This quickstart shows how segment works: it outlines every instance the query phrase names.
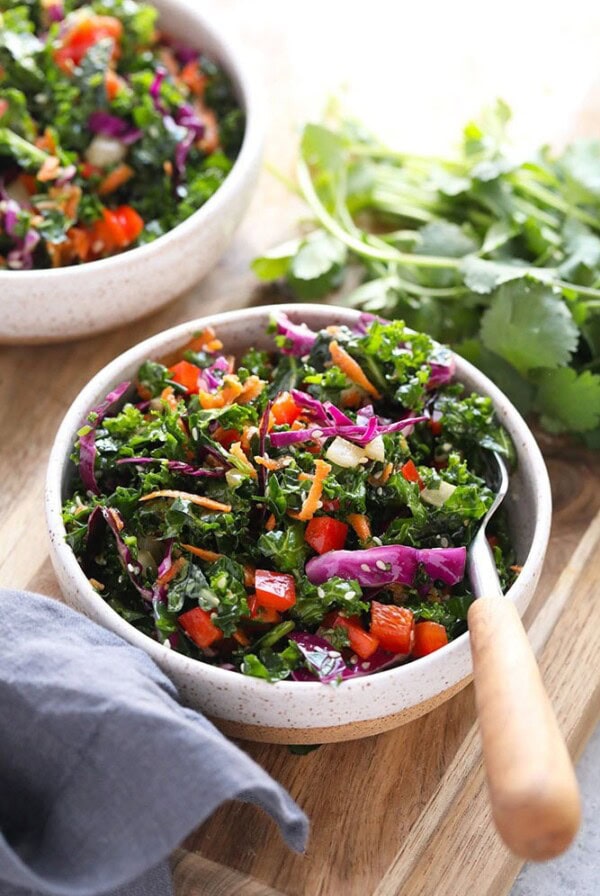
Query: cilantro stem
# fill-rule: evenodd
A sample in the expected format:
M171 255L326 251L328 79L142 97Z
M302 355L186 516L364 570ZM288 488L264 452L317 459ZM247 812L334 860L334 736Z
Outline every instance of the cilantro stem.
M460 269L460 259L437 256L417 255L401 252L392 248L377 248L363 240L347 232L329 212L318 197L308 167L304 161L300 160L298 164L298 181L304 197L323 227L360 256L382 261L394 262L400 265L411 265L417 267L453 269Z
M382 145L377 145L358 143L348 146L348 151L355 156L363 156L375 159L387 160L406 163L416 163L421 166L429 168L432 164L437 164L447 168L453 168L463 172L465 165L459 161L446 159L441 157L401 152L390 149Z
M580 285L557 279L553 281L553 285L554 285L561 289L571 291L577 293L578 295L585 296L598 300L597 302L588 302L586 303L588 307L595 307L600 304L600 289Z
M533 183L529 178L523 176L523 174L515 173L509 177L517 188L522 190L552 208L570 217L575 218L599 231L600 229L600 220L594 216L568 202L551 190L537 183ZM536 214L540 215L539 208Z

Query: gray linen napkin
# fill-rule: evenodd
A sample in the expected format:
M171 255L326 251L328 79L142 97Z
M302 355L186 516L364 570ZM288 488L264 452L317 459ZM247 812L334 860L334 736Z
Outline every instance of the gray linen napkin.
M176 689L147 655L57 601L28 593L0 590L0 895L96 896L107 893L131 896L163 896L172 892L165 857L225 800L237 798L257 804L274 817L290 847L304 849L308 828L307 819L281 786L199 714L178 704Z

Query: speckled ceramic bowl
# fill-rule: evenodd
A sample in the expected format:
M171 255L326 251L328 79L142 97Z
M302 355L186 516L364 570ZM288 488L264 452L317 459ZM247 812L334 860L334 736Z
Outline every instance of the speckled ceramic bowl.
M160 12L160 23L170 34L192 46L200 48L221 64L231 78L239 101L246 114L246 129L240 153L224 183L204 206L168 233L151 243L113 257L67 268L32 271L0 271L0 344L57 342L86 336L111 329L147 315L182 294L205 275L224 252L247 207L259 172L262 152L263 126L260 98L237 49L233 49L195 5L182 0L151 0Z
M240 354L247 346L272 347L272 339L265 334L271 308L257 308L226 313L186 323L150 338L114 360L91 380L72 405L58 431L48 467L46 505L53 563L67 602L82 612L148 652L176 683L186 701L215 719L228 734L248 739L295 743L318 743L356 738L384 731L424 714L459 691L471 678L471 662L468 635L463 635L440 650L418 661L368 677L344 681L339 687L315 683L281 682L275 685L203 663L171 651L136 630L113 611L92 588L65 541L65 531L61 518L61 506L75 469L69 459L76 433L89 412L117 383L133 377L142 361L164 356L185 343L193 332L212 324L228 350ZM492 398L498 417L514 439L519 463L506 500L518 562L524 569L507 595L522 614L530 601L541 570L549 534L551 515L551 493L545 465L535 440L519 414L493 382L457 356L457 378L469 388ZM304 321L315 329L342 323L352 324L358 316L354 311L331 306L293 305L280 307L296 322Z

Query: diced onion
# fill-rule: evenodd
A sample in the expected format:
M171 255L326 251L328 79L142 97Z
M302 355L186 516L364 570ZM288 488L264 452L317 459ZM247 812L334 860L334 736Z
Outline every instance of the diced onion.
M381 462L385 462L385 452L383 439L380 434L367 444L364 448L364 453L369 459Z
M85 152L85 158L91 165L101 168L105 168L123 161L127 152L127 147L117 139L100 135L96 135L92 140Z
M421 499L430 504L436 507L442 507L457 488L453 485L441 480L439 488L435 489L426 488L421 491L420 494Z
M341 437L336 437L331 444L325 455L326 459L344 468L353 468L358 466L364 460L368 458L364 448L349 442Z

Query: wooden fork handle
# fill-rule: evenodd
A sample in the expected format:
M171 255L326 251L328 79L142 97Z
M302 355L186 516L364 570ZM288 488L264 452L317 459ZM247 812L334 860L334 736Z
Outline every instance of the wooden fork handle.
M477 707L485 766L493 815L499 833L510 850L522 858L533 860L549 859L563 852L572 842L580 824L580 804L578 787L571 761L543 684L533 652L514 604L503 597L480 597L473 602L468 615Z

